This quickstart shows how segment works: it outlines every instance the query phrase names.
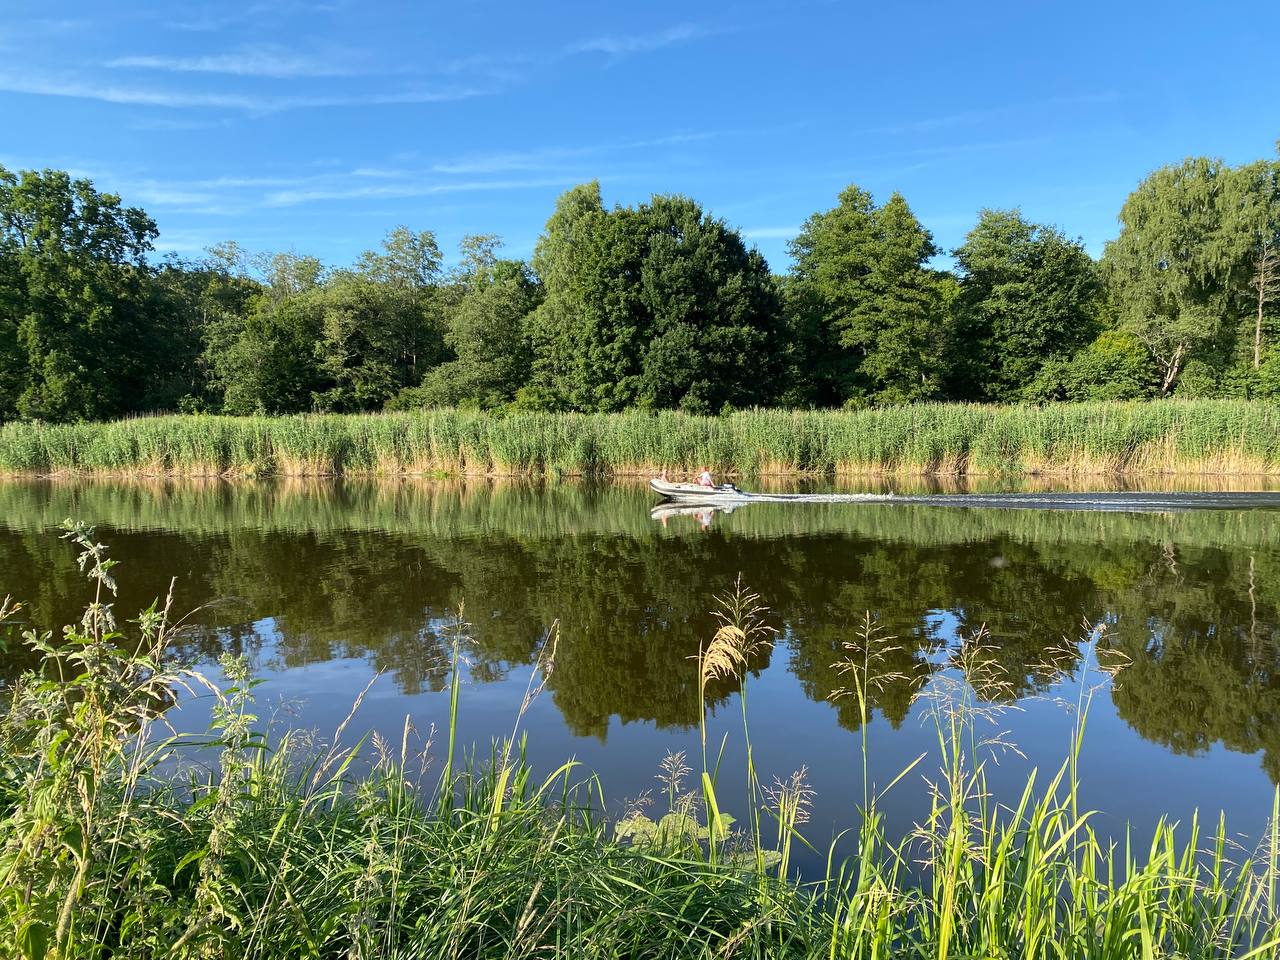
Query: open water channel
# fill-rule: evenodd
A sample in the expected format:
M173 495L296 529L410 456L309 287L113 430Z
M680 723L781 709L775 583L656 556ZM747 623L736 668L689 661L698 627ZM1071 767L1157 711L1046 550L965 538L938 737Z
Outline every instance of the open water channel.
M344 739L375 730L397 744L407 716L436 753L448 710L448 620L461 602L470 626L458 736L479 745L509 734L552 625L558 629L554 669L522 720L532 764L547 772L572 756L601 780L613 814L646 793L660 794L659 765L670 750L699 766L697 649L716 632L715 599L741 578L766 604L778 641L751 661L747 697L755 763L766 781L805 768L816 799L807 834L819 850L854 820L863 792L859 709L837 664L858 654L858 629L868 612L889 636L867 733L870 779L882 787L919 754L928 756L888 795L889 827L904 831L929 808L925 780L937 766L933 710L957 689L959 662L981 667L979 732L1008 744L990 749L992 784L1012 803L1033 767L1049 776L1066 757L1078 705L1092 693L1081 768L1084 800L1114 832L1128 820L1143 835L1165 814L1185 822L1195 809L1245 835L1260 835L1280 776L1280 495L1247 480L1185 489L1093 490L988 486L975 491L915 489L889 502L747 504L729 513L654 511L655 497L641 485L384 482L203 482L10 481L0 484L0 593L25 602L24 621L53 630L77 617L90 593L56 527L67 516L92 522L120 564L117 610L123 620L177 583L176 610L200 607L175 639L180 653L216 673L220 653L246 653L260 678L258 713L268 722L333 733L361 689L375 679ZM739 797L743 759L738 685L720 680L708 692L712 743L728 735L720 792ZM0 678L10 678L34 662L10 630L0 655ZM169 711L178 728L201 729L208 706L196 700ZM1123 665L1114 680L1097 667Z

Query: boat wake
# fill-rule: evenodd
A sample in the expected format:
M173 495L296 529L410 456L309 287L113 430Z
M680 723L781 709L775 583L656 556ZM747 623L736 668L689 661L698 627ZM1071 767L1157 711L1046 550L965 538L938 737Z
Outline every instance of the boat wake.
M1157 513L1203 510L1280 510L1280 493L1254 492L1201 492L1141 493L1126 492L927 494L910 495L861 493L791 494L751 493L737 490L700 499L672 498L652 509L651 514L656 520L679 515L698 515L710 512L729 513L748 505L760 503L833 504L901 504L973 509L1014 509L1067 510Z

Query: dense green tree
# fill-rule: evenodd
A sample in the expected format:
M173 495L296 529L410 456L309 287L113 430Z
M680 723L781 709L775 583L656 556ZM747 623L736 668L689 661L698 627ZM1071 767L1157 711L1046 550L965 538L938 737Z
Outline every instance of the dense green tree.
M318 373L326 385L315 392L314 407L321 410L349 412L379 408L398 392L418 380L441 356L440 336L428 328L431 322L423 300L412 291L356 274L339 273L309 299L317 300L322 319L318 341L314 345Z
M526 321L541 299L540 286L522 261L494 260L479 264L474 272L467 274L466 290L448 315L445 341L456 358L429 371L421 386L402 395L396 406L474 405L486 409L510 404L530 376L532 357Z
M119 196L97 192L89 181L57 171L11 173L0 167L0 310L0 366L18 375L0 391L0 402L26 417L59 420L95 419L123 414L147 401L151 376L164 351L158 327L158 306L145 257L158 233L154 222L140 209L122 206Z
M381 252L367 251L359 259L355 273L339 272L326 285L323 297L324 324L321 338L316 348L321 370L330 385L316 396L316 406L321 409L355 411L380 407L401 390L419 382L425 372L441 362L445 353L437 290L442 259L434 235L429 231L415 233L400 225L384 238Z
M793 328L805 342L815 376L814 390L817 401L902 403L939 398L945 373L948 327L941 276L925 266L938 251L928 231L917 220L904 199L895 192L883 206L877 207L868 192L852 185L841 192L836 208L812 215L790 246L795 264L788 289Z
M239 415L292 413L311 409L314 393L323 385L315 348L324 328L323 301L315 291L303 295L276 300L268 293L255 298L236 335L214 359L215 372L224 392L223 408L226 413Z
M575 336L582 297L578 279L580 273L577 246L594 221L605 213L598 180L573 187L560 195L534 250L532 266L543 286L545 298L530 319L529 330L534 350L534 371L530 382L521 391L521 401L529 406L563 410L570 405L567 389L575 348Z
M399 288L426 291L436 284L442 264L442 257L434 234L430 231L414 232L403 224L392 229L383 240L382 251L365 251L357 261L355 271L373 280Z
M954 254L960 271L960 294L955 306L957 319L955 380L951 391L958 398L1007 402L1025 398L1045 365L1065 362L1099 333L1097 314L1098 279L1095 265L1079 241L1072 241L1055 228L1028 222L1018 210L982 210L979 221Z
M1042 366L1036 378L1022 392L1023 398L1038 401L1097 401L1146 399L1152 396L1158 388L1158 374L1144 345L1128 330L1108 329L1068 360L1051 361Z
M435 294L441 259L433 235L398 227L386 236L380 252L366 251L357 262L357 269L328 272L318 259L287 252L260 256L254 260L262 280L259 285L241 275L245 258L232 246L216 249L204 268L211 276L204 293L212 316L206 330L207 358L222 393L224 410L231 413L281 413L311 410L354 411L377 409L404 388L419 381L425 371L441 361L443 348ZM255 286L259 293L246 301L242 296Z
M777 294L763 258L722 221L708 216L696 202L679 196L655 196L645 205L604 211L596 184L577 187L561 198L535 253L534 264L547 295L530 322L537 357L535 381L523 396L527 403L584 410L612 410L635 406L706 412L767 401L780 356Z
M251 303L265 292L263 285L248 275L242 251L233 243L212 247L206 257L196 261L166 260L157 274L157 284L162 298L170 362L157 371L158 381L155 392L164 396L163 408L192 411L221 409L222 387L217 377L217 360L239 336Z
M1221 367L1235 353L1252 350L1249 285L1261 239L1274 234L1278 221L1273 165L1261 162L1234 168L1217 159L1191 158L1180 164L1161 168L1147 177L1127 199L1120 213L1121 234L1106 247L1103 264L1122 323L1146 345L1161 370L1160 393L1173 391L1185 364L1194 357L1205 366L1193 382L1197 389L1213 378L1209 366ZM1249 326L1249 347L1235 346L1245 326Z
M19 320L24 304L24 295L15 247L6 235L0 235L0 422L16 417L18 401L26 380L27 364L19 335Z
M253 258L254 265L265 286L265 290L270 299L275 302L302 295L320 287L326 277L326 269L317 257L302 255L289 251L273 253L263 253Z

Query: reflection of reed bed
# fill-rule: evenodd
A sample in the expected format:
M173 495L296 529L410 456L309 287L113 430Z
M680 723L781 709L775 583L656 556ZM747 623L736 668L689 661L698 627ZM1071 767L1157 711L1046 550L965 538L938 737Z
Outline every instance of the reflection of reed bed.
M17 685L0 727L0 935L22 956L168 958L235 957L539 957L1036 958L1277 957L1280 929L1274 893L1280 873L1280 806L1255 850L1242 847L1220 821L1215 832L1162 821L1151 839L1112 845L1080 805L1078 771L1093 696L1128 665L1108 651L1102 627L1090 625L1042 669L1073 676L1072 729L1060 766L1029 778L1021 794L997 797L986 774L994 757L1018 749L1000 730L1007 679L980 632L938 655L938 671L911 687L937 734L933 746L882 783L869 780L871 741L865 734L878 686L898 681L899 644L869 615L848 633L832 668L843 680L831 699L852 705L864 735L846 760L864 770L849 851L832 845L821 875L799 883L791 864L803 845L812 793L804 770L773 778L752 763L749 661L775 638L760 600L740 583L716 604L717 622L698 651L697 708L705 724L707 685L728 679L739 683L745 780L734 783L720 765L724 748L701 727L702 757L670 756L660 767L660 796L641 799L612 823L603 816L600 784L569 762L540 777L524 762L519 738L526 712L556 668L556 628L546 629L509 737L474 755L455 739L465 711L458 671L473 641L460 609L444 630L450 702L449 727L425 746L409 721L353 749L343 737L369 686L325 746L299 731L268 740L255 724L253 683L243 660L223 661L224 687L164 659L165 611L146 614L130 639L115 634L98 604L71 631L69 648L40 648L50 669ZM156 691L198 692L214 701L213 723L206 736L167 739L153 705ZM883 814L904 790L925 790L928 814L905 837L888 836ZM104 550L78 531L100 601L114 592Z
M856 411L743 411L720 417L696 417L673 412L596 414L438 410L409 413L267 417L166 416L99 424L8 423L0 427L0 472L16 474L112 474L256 476L533 475L648 476L665 467L688 472L706 464L723 473L760 476L989 476L1013 473L1059 476L1280 474L1280 410L1275 405L1249 401L1209 400L1001 407L952 404L927 404Z
M68 516L93 516L98 523L121 529L160 529L179 534L228 534L240 531L336 534L352 530L450 538L484 536L544 539L575 535L647 537L698 534L694 524L661 526L649 517L653 495L640 483L530 482L507 479L457 478L448 481L298 478L227 482L211 478L56 478L36 480L10 479L0 484L0 515L6 528L36 532L52 528ZM735 536L766 539L804 535L841 535L857 539L901 541L925 546L1008 538L1030 543L1131 541L1211 548L1267 548L1280 541L1280 510L1251 510L1126 513L1085 510L948 509L896 501L892 503L760 503L714 519L713 528L732 531ZM965 489L948 488L928 492L979 492L977 483Z

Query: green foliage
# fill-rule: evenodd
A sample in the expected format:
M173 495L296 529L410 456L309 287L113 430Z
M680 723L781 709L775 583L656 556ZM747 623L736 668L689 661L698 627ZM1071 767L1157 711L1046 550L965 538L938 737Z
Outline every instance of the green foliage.
M675 408L704 413L766 401L779 350L776 295L768 270L758 252L746 249L738 235L686 197L654 196L649 203L606 211L600 201L598 183L576 187L561 198L535 253L534 262L547 296L530 320L536 355L535 377L524 397L526 403L586 411L611 411L628 407Z
M1152 398L1158 387L1158 373L1147 350L1134 334L1126 330L1111 329L1104 331L1092 342L1069 359L1045 363L1034 381L1022 391L1027 398L1040 401L1061 400L1082 402L1095 401L1138 400Z
M1097 282L1095 266L1079 241L1071 241L1055 228L1029 223L1018 211L984 210L955 255L961 274L957 314L957 348L956 394L967 399L1005 402L1023 399L1045 365L1065 363L1097 333L1096 306Z
M439 360L443 347L434 324L426 291L375 282L365 276L342 274L332 279L316 297L322 316L319 339L313 348L317 364L313 408L330 411L356 411L379 408L402 389L413 384Z
M947 317L940 276L924 265L939 252L902 197L895 192L883 206L876 207L869 193L851 185L841 192L836 208L811 216L790 246L796 262L788 289L794 330L803 343L804 366L813 363L815 398L821 402L835 396L840 402L905 403L941 397L947 347Z
M1260 244L1280 232L1280 202L1275 183L1275 166L1264 161L1233 168L1218 160L1191 157L1178 165L1161 168L1145 178L1120 211L1121 235L1107 245L1103 266L1121 322L1144 343L1160 367L1160 393L1171 393L1188 360L1210 361L1225 349L1220 338L1235 335L1249 302L1248 283ZM1202 370L1188 387L1194 394L1208 388L1209 373Z
M147 396L149 372L162 360L157 299L152 294L145 257L157 233L154 222L137 208L122 207L119 196L97 192L89 181L56 171L11 173L0 166L0 370L6 374L0 393L0 418L15 412L30 419L75 420L117 416L130 410L137 398Z
M1280 227L1280 162L1232 165L1195 158L1153 173L1132 193L1121 213L1122 229L1098 270L1078 242L1011 211L985 211L956 254L956 271L929 268L939 251L902 196L893 193L882 205L851 184L832 209L812 214L792 244L794 267L778 277L736 231L685 196L656 196L638 206L606 208L594 181L561 195L528 264L499 258L500 239L487 233L463 238L458 264L445 271L435 235L399 225L348 269L332 269L314 257L290 252L248 254L233 242L211 248L201 260L148 262L156 227L144 213L59 171L0 173L0 422L21 419L63 423L169 411L287 414L454 406L595 413L640 408L712 415L768 404L790 408L867 407L949 400L1000 402L1149 397L1151 379L1131 347L1136 337L1155 369L1157 396L1263 398L1276 395L1265 358L1274 346Z
M528 377L532 361L532 351L525 323L541 299L541 287L522 262L507 260L475 263L458 302L448 310L445 342L456 358L432 369L419 387L405 390L391 406L397 409L439 406L477 406L485 409L511 404Z
M212 364L224 394L222 406L225 412L238 415L287 413L311 408L313 393L321 378L315 347L324 330L323 299L314 290L306 294L283 298L267 294L255 298L231 341L212 357Z

